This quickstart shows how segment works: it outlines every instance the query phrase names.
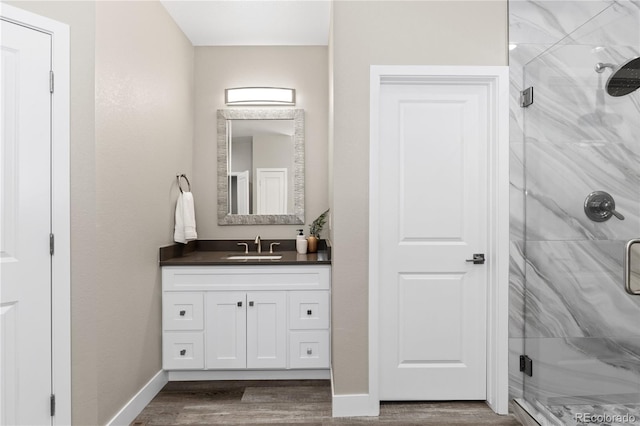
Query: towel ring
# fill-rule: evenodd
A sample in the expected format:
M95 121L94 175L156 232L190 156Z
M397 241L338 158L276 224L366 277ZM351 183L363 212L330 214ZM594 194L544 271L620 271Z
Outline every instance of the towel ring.
M177 177L178 186L180 190L181 194L182 193L184 192L181 186L181 179L182 177L185 181L186 180L188 187L188 192L191 192L190 182L189 181L185 174L175 176Z

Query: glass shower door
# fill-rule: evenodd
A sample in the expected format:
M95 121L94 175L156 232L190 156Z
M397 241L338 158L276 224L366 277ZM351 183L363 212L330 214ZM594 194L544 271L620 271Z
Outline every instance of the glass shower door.
M612 70L606 67L601 74L595 70L597 63L620 64L640 53L640 9L637 2L615 3L526 65L524 71L525 87L533 87L535 102L524 110L525 222L525 353L532 361L532 375L524 378L525 401L545 416L548 423L561 425L598 424L640 424L640 297L625 293L623 278L623 254L626 241L640 237L640 91L617 99L605 93L605 85ZM603 204L603 192L611 196L619 216L611 215L606 220L595 221L587 215L587 210L611 209L613 204Z

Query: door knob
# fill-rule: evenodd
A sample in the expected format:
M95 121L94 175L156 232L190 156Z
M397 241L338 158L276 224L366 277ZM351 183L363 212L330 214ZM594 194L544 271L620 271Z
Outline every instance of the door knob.
M484 264L485 262L485 255L482 253L476 253L478 254L473 254L473 258L471 259L467 259L466 262L473 262L473 264Z

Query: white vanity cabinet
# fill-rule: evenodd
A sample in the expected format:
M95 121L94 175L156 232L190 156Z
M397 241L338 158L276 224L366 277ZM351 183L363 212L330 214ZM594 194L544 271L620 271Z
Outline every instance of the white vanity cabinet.
M270 371L274 378L280 377L277 372L298 372L293 376L282 377L318 378L317 374L305 376L305 372L325 370L328 375L330 347L330 265L246 266L164 266L162 270L163 292L163 368L170 372L227 372L222 376L191 373L180 378L242 378L242 372Z
M206 334L206 366L211 369L225 368L286 369L287 365L286 349L287 345L286 338L287 334L286 309L287 293L282 291L233 292L220 291L222 292L206 292L207 317Z

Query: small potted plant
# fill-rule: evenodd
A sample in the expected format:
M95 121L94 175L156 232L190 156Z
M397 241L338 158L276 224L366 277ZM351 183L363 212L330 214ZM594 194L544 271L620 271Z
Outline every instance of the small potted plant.
M317 252L318 246L318 241L322 230L324 226L329 209L328 209L323 213L311 223L309 235L308 240L308 252L313 253Z

